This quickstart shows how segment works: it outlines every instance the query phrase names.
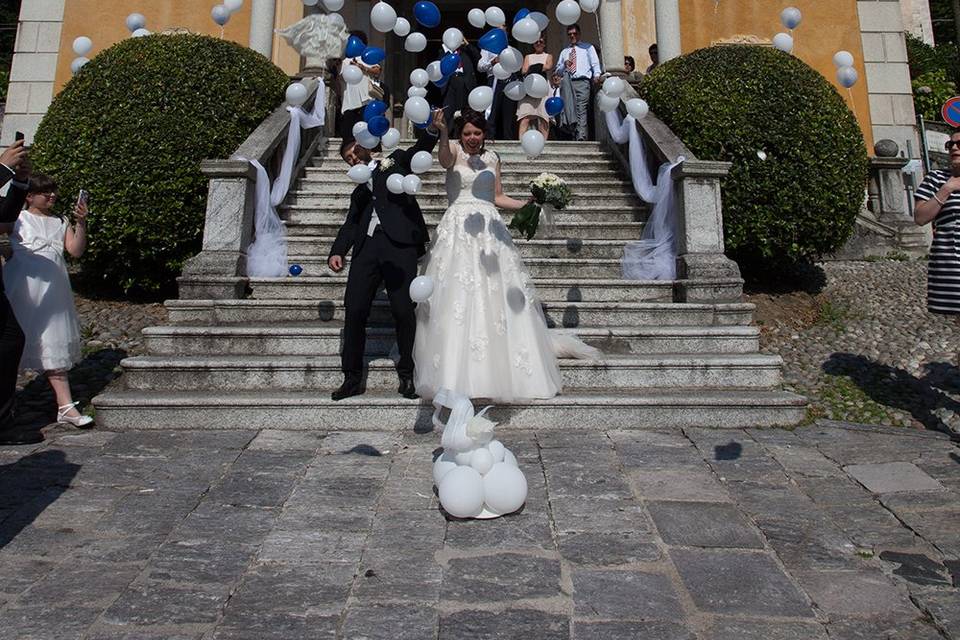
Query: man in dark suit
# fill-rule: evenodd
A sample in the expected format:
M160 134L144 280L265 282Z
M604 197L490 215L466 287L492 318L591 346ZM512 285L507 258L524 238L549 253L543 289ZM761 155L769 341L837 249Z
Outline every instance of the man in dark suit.
M441 90L442 103L445 117L447 122L453 122L454 112L464 110L467 106L469 93L477 86L480 79L477 68L480 58L480 51L474 44L464 42L456 51L451 52L446 46L442 45L439 60L449 53L457 53L460 57L460 66L449 78L447 82Z
M345 296L345 323L341 360L344 382L331 396L334 401L361 394L364 390L362 375L366 336L366 325L372 303L381 284L385 285L395 323L400 357L397 367L399 382L398 393L408 398L415 398L413 349L416 328L415 305L409 296L409 285L416 276L418 259L425 254L428 231L420 208L414 196L403 193L395 195L386 188L387 179L391 174L409 175L411 158L419 151L433 152L439 132L431 125L412 148L395 151L383 160L374 160L370 151L351 140L345 140L340 149L342 158L352 166L363 163L372 166L370 183L358 185L351 195L349 212L337 235L328 259L328 266L335 272L342 271L346 254L352 249L352 256ZM433 118L442 118L441 111L436 110Z
M17 373L25 339L3 290L2 268L0 268L0 445L32 444L43 441L42 435L37 432L18 432L13 425L13 409L15 400ZM0 155L0 187L16 177L0 207L0 224L15 222L23 207L28 187L29 173L23 140L18 140Z

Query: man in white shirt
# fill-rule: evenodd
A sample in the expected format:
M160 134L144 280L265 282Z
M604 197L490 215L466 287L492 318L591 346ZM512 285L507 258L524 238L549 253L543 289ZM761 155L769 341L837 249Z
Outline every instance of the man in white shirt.
M487 74L488 84L493 90L493 101L486 111L487 125L486 137L490 140L515 139L516 103L506 97L503 91L506 85L514 79L519 78L519 74L513 74L510 78L503 80L497 79L491 70L499 61L498 55L483 49L477 68L479 72Z
M592 84L599 84L603 72L600 63L598 53L593 45L580 40L581 30L578 24L574 24L567 27L569 46L563 49L558 57L554 73L558 75L567 74L571 81L575 97L577 122L576 129L576 140L581 141L586 140L588 136L588 110Z

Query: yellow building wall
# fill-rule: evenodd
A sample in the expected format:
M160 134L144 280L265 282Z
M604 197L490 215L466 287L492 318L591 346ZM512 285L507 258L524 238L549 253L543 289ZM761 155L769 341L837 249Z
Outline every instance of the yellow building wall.
M623 31L624 54L634 58L637 70L643 72L651 63L648 53L648 46L656 41L656 27L653 0L622 0L621 12Z
M802 23L792 32L795 44L793 54L824 75L844 96L858 118L868 149L873 148L870 112L856 0L680 0L681 44L684 53L709 46L713 43L744 35L771 40L776 33L787 30L780 23L780 12L790 5L802 10ZM853 54L859 79L850 92L837 84L833 55L841 49Z

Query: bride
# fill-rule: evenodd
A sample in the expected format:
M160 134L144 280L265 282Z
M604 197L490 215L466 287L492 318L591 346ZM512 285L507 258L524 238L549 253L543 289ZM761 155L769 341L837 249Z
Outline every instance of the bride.
M430 248L424 272L434 280L434 291L428 301L417 305L417 326L414 351L416 388L423 397L432 398L443 388L471 397L505 402L554 397L562 388L555 347L529 275L497 208L516 210L527 204L503 194L499 155L484 148L485 117L469 109L454 121L460 141L449 141L448 126L442 115L434 121L440 133L438 145L439 162L445 169L449 205L438 226Z

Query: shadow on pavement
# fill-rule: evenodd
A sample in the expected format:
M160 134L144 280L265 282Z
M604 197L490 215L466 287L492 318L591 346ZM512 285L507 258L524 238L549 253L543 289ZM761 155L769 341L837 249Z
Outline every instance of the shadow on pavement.
M54 450L42 450L26 456L14 463L0 466L0 515L0 546L2 548L12 541L22 530L33 522L43 511L60 497L81 468L80 464L68 462L64 451Z

